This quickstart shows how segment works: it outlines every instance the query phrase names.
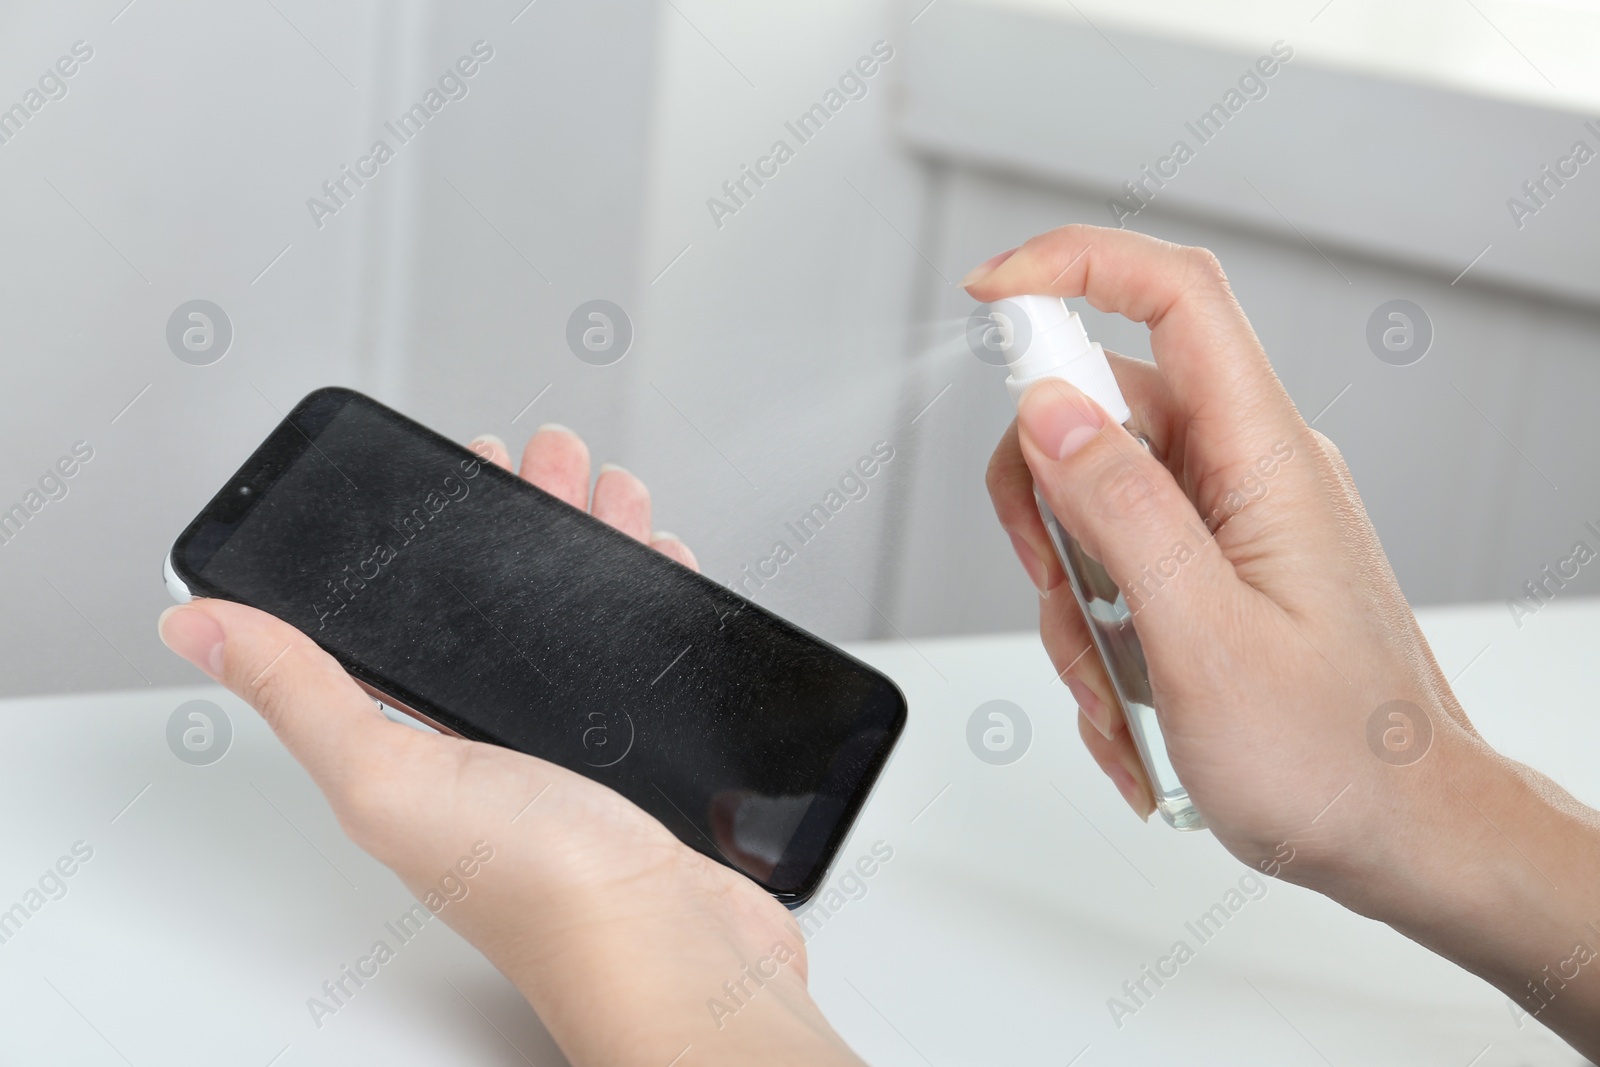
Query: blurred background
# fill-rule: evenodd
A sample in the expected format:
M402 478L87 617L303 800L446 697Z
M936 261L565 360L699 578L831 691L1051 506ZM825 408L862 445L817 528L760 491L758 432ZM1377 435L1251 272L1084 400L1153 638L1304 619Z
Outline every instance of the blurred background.
M713 578L732 584L785 540L796 553L756 599L833 640L1030 629L1036 602L991 514L981 476L1011 413L1000 371L973 358L962 329L974 305L955 283L979 261L1067 221L1122 225L1216 251L1296 403L1343 450L1405 590L1415 604L1517 600L1583 543L1600 549L1600 476L1589 441L1600 363L1600 95L1600 4L1587 0L1262 0L935 0L742 4L723 0L497 0L483 3L139 0L0 6L0 512L0 690L7 694L171 684L196 677L157 642L161 558L184 524L299 396L326 383L354 386L461 440L492 431L518 448L541 422L568 424L653 488L659 526L684 536ZM807 545L786 531L882 441L894 457ZM601 360L568 344L569 319L595 299L620 307L633 339ZM168 320L195 299L221 308L232 338L201 358L169 343ZM1093 336L1147 358L1144 330L1085 309ZM1125 189L1183 140L1193 155L1140 201ZM1556 595L1600 591L1596 567L1581 569ZM1227 120L1202 140L1192 128L1219 104ZM1405 313L1399 348L1374 341ZM49 477L77 449L73 476Z

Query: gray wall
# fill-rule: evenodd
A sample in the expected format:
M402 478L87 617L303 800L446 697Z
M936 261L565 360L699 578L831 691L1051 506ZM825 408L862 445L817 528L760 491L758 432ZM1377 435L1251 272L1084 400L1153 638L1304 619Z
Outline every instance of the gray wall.
M1600 470L1584 437L1600 376L1600 174L1591 163L1519 229L1504 204L1526 178L1582 138L1600 148L1580 114L1326 68L1296 57L1205 146L1184 129L1269 49L1227 51L983 3L957 0L930 17L912 56L901 128L908 150L922 162L935 204L918 242L952 274L1066 221L1111 225L1108 200L1182 136L1198 151L1127 226L1215 251L1297 405L1341 447L1407 596L1416 604L1512 598L1582 539L1600 549L1582 523L1600 517ZM969 358L963 365L926 367L908 396L954 381L940 436L919 456L901 530L883 556L900 564L893 611L917 633L1031 627L1036 611L990 512L982 484L984 461L1012 415L995 371ZM1368 317L1395 297L1417 302L1433 322L1433 348L1414 366L1393 367L1377 359L1365 340ZM1150 358L1145 329L1096 312L1079 301L1094 336L1116 350ZM932 285L926 296L929 328L953 338L972 302L952 286ZM1600 592L1600 568L1589 567L1560 594Z
M953 283L978 260L1065 220L1106 221L1105 198L1255 56L992 3L759 5L607 2L206 5L193 0L10 5L0 11L0 103L10 104L80 38L96 54L0 153L0 502L18 501L75 441L89 440L96 456L0 553L0 693L125 687L193 678L156 640L152 620L167 601L155 569L175 533L296 397L329 381L358 386L463 440L486 429L518 444L544 420L574 425L604 458L635 468L655 489L659 526L685 536L715 578L735 582L879 440L896 456L756 597L832 639L1028 628L1035 607L982 494L982 464L1011 414L996 373L967 356L958 331L970 304ZM1579 114L1339 71L1298 57L1133 225L1218 251L1293 395L1310 413L1341 397L1317 424L1343 446L1409 596L1420 603L1503 598L1568 551L1600 509L1600 488L1582 436L1597 375L1600 179L1587 172L1520 232L1508 227L1503 199L1581 133ZM319 230L305 202L479 38L496 56L418 137ZM1438 334L1428 358L1407 369L1379 364L1362 341L1367 314L1392 296L1421 303ZM621 304L637 331L627 358L607 368L580 363L563 339L571 310L594 297ZM216 301L231 316L237 339L220 363L189 367L166 348L167 316L194 297ZM882 39L895 56L805 145L786 129ZM720 226L706 203L782 137L795 155ZM1141 330L1093 316L1097 336L1126 352L1143 352ZM1141 82L1128 61L1160 74L1159 91Z
M1536 299L1353 256L1334 254L1352 283L1343 284L1316 251L1267 235L1152 209L1138 228L1166 239L1210 247L1217 253L1289 391L1308 419L1333 402L1315 424L1341 447L1407 596L1416 604L1506 599L1583 538L1599 549L1600 541L1581 525L1600 516L1600 480L1581 434L1600 384L1600 315L1591 309ZM919 396L954 380L941 432L917 458L918 476L904 507L909 520L893 553L903 562L895 612L928 633L1021 628L1037 622L1034 601L994 520L983 485L984 464L1014 413L1002 385L1003 373L966 355L964 363L928 378ZM944 243L952 261L975 263L1034 234L1069 221L1100 221L1104 199L987 173L951 169L940 182ZM1413 367L1393 367L1376 360L1363 339L1371 309L1394 296L1412 299L1428 311L1437 332L1431 352ZM1144 329L1084 307L1092 334L1117 351L1149 358ZM1563 595L1594 594L1600 587L1587 567ZM971 302L941 291L947 321Z
M640 236L656 5L638 0L534 7L512 21L524 4L340 4L222 5L178 3L8 5L0 15L0 94L19 94L78 39L88 41L95 55L0 153L0 362L4 375L0 500L20 500L50 464L82 438L96 451L60 501L47 504L0 553L0 692L141 686L194 678L156 639L153 619L169 601L159 578L160 559L179 530L296 398L324 383L353 384L462 439L484 430L508 431L512 414L554 376L588 369L557 350L569 307L597 290L630 299ZM234 322L235 343L222 361L199 368L176 360L163 336L169 313L194 297L217 302ZM481 38L496 53L409 145L383 130ZM305 203L344 164L354 164L379 137L396 155L335 215L315 226ZM569 394L567 409L602 413L584 421L601 442L620 432L614 401L597 389Z
M177 530L291 401L314 382L363 377L371 352L362 342L366 228L352 223L311 232L304 202L330 169L371 137L367 102L343 80L373 86L383 34L373 6L352 5L319 20L313 7L285 6L307 25L319 22L323 47L345 73L338 74L268 6L233 7L179 0L134 6L119 17L104 4L8 5L0 16L0 97L9 107L78 39L95 52L70 81L68 95L43 107L0 151L0 406L0 501L17 502L77 440L89 441L95 456L69 483L69 495L45 506L0 552L0 685L7 692L123 687L190 677L158 644L152 620L167 601L158 576L161 559ZM169 313L194 297L225 307L238 334L227 358L209 368L186 366L168 350L164 336ZM256 278L286 245L293 246L270 272Z

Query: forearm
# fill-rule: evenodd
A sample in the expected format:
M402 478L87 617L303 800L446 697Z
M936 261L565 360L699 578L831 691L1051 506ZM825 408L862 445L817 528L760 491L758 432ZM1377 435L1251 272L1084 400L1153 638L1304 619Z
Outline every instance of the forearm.
M679 910L664 923L654 905L646 905L651 914L594 921L583 917L537 946L521 946L505 968L575 1066L704 1067L751 1064L857 1067L862 1063L828 1024L807 992L803 941L794 925L756 940L728 927L711 911Z
M1434 767L1425 800L1401 837L1403 852L1391 852L1392 876L1372 879L1387 889L1385 902L1369 898L1362 910L1490 982L1522 1008L1591 1059L1600 1060L1600 815L1578 802L1545 777L1472 741Z

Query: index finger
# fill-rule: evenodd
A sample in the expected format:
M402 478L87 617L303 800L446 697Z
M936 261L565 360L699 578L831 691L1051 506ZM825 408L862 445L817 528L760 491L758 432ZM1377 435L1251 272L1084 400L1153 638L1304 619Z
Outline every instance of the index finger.
M1184 411L1207 465L1222 469L1253 462L1271 443L1298 429L1301 422L1215 258L1208 250L1165 242L1137 232L1073 224L1036 236L965 287L975 299L990 302L1027 293L1086 298L1092 306L1148 325L1153 355L1179 407Z

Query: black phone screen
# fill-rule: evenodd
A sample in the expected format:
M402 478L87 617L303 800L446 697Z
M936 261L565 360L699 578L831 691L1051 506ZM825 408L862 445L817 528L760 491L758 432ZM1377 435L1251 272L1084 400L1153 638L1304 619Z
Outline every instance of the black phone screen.
M661 821L686 844L751 876L783 901L798 904L816 888L903 727L905 700L890 680L850 656L371 399L345 389L322 389L303 399L180 538L173 552L173 567L196 594L240 601L280 617L328 649L355 677L467 738L495 743L549 760L614 788Z

